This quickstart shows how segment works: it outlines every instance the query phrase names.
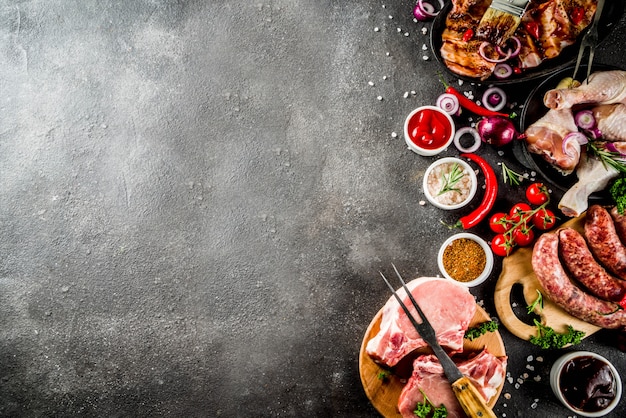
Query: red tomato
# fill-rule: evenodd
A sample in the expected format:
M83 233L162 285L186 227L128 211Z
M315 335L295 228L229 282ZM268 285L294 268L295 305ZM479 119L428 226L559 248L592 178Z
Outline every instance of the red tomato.
M552 211L548 209L541 209L536 212L532 219L532 221L535 227L541 230L548 230L554 227L556 222L556 217Z
M547 187L542 183L532 183L526 190L526 196L529 202L534 205L541 205L546 202L550 200L549 192Z
M512 223L517 223L525 216L525 212L529 212L532 210L530 206L531 205L529 205L525 203L516 203L511 209L509 213L509 217Z
M518 245L522 247L529 246L533 242L534 238L534 234L533 230L524 226L519 227L515 228L512 235L514 242Z
M515 244L508 240L504 234L500 233L493 237L490 243L491 248L495 255L504 257L509 255L514 245Z
M491 230L496 233L504 233L509 229L510 225L508 215L502 212L499 212L492 215L489 220L489 225Z

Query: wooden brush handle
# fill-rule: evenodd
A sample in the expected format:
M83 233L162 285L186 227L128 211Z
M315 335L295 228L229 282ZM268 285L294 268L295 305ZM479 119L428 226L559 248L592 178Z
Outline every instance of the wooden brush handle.
M468 377L464 376L456 381L452 385L452 389L460 404L469 418L496 418L496 416L486 403L482 396L471 382Z

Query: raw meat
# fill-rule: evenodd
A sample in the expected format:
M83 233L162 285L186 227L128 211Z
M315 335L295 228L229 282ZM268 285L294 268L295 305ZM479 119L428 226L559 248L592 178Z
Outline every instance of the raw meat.
M557 109L571 108L575 105L580 104L614 104L619 103L626 104L626 71L617 70L613 71L605 71L593 73L587 81L583 82L580 86L572 88L554 89L547 92L544 96L544 103L548 108Z
M460 418L466 416L457 400L438 360L434 355L422 355L415 360L413 366L413 373L399 396L398 409L404 418L415 417L413 411L418 403L423 402L422 390L433 405L439 406L443 403L448 411L448 418ZM504 382L507 361L507 357L496 357L485 349L475 356L467 360L457 363L462 374L469 377L472 382L487 402L496 394L499 387Z
M587 157L584 153L576 171L578 181L564 194L559 202L558 206L564 215L571 217L579 216L588 208L588 197L593 193L604 189L612 179L618 176L619 172L612 167L605 165L595 157Z
M565 109L557 110L551 109L541 118L526 129L525 136L529 151L540 155L547 161L564 174L570 174L575 169L579 162L581 153L581 149L580 144L576 141L566 141L567 150L563 150L563 140L569 133L578 131L571 109Z
M437 338L441 346L453 352L462 352L464 333L468 328L476 310L476 303L474 298L466 287L462 286L451 280L439 278L423 277L407 283L409 290L436 332ZM392 295L383 308L380 330L368 343L366 349L367 353L376 361L391 367L395 365L404 357L415 349L427 346L426 342L421 338L394 297ZM403 288L399 289L398 293L406 305L415 316L419 318Z
M598 128L602 134L603 138L608 141L614 141L622 142L626 141L626 105L621 103L617 104L600 105L592 109L594 116L597 122Z
M584 228L585 234L589 247L594 255L604 266L609 271L610 271L620 278L626 281L626 248L622 243L617 233L613 220L609 212L603 207L599 205L592 205L587 211Z
M587 293L574 284L559 259L559 236L555 233L545 233L539 237L533 248L531 261L534 272L543 290L543 294L570 314L584 321L602 328L616 329L626 326L626 310L621 309L619 305L612 302L602 300Z

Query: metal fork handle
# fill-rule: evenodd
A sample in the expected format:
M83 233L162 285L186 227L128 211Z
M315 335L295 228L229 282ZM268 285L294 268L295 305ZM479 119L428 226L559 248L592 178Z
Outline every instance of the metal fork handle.
M604 6L605 0L598 0L595 13L594 18L588 30L583 37L579 50L574 72L572 78L575 79L581 63L586 48L589 47L589 57L587 69L587 76L585 80L588 80L590 75L595 52L595 48L598 41L598 27Z

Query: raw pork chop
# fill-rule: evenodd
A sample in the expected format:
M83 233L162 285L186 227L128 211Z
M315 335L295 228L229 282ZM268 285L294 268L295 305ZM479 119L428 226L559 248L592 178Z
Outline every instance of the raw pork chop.
M398 408L403 417L415 417L413 411L418 403L423 402L422 390L433 405L438 406L444 404L448 412L448 418L460 418L466 416L457 400L438 360L434 355L424 355L417 358L414 362L412 375L403 389L399 397ZM457 364L462 374L469 377L472 382L487 402L496 394L499 387L504 381L507 361L507 357L496 357L485 349L477 355Z
M467 329L476 311L476 301L467 288L447 279L427 277L422 277L407 283L408 288L416 301L435 330L439 344L453 352L462 351L464 333ZM391 296L383 308L380 330L368 343L366 349L367 353L376 361L391 367L395 365L404 357L415 349L427 346L426 342L421 338L394 297ZM403 288L398 293L407 307L419 318Z

